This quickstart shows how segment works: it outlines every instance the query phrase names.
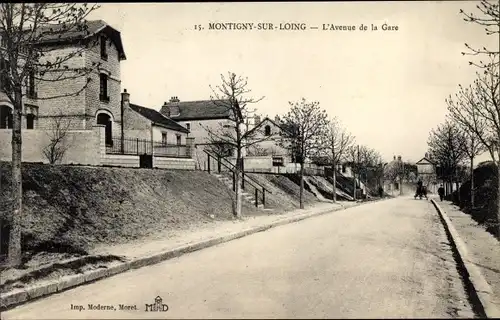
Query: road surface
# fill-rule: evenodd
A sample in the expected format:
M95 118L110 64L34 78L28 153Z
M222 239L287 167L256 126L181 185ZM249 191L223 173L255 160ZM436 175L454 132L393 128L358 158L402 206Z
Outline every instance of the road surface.
M155 265L128 272L17 307L2 314L2 319L21 319L198 318L405 318L427 317L431 318L472 317L472 313L452 256L444 230L431 203L425 200L414 200L410 198L399 198L356 207L283 226L193 253ZM152 304L158 295L166 312L145 312L146 304ZM89 305L109 306L110 310L89 310ZM137 308L137 310L120 310L120 304L126 308Z

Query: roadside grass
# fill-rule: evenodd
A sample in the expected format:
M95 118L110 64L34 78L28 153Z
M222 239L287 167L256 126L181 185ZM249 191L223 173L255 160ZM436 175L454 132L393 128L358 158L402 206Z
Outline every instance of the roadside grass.
M232 219L233 192L209 173L198 171L175 171L144 169L110 168L61 165L57 166L25 163L23 167L23 196L24 206L22 222L23 241L22 246L24 252L50 252L84 254L96 243L115 243L124 242L157 232L165 232L217 220ZM2 223L2 253L6 252L8 236L7 213L11 206L10 192L11 188L10 175L10 164L3 162L0 166L0 219ZM244 205L243 209L246 215L252 215L257 210L250 205Z

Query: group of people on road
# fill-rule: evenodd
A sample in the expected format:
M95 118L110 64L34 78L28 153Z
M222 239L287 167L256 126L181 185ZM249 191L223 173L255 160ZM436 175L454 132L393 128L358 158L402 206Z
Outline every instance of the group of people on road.
M417 187L416 192L414 198L420 197L420 199L423 195L427 200L427 190L426 186L423 186L423 184L421 180L420 179L417 183ZM440 201L443 201L445 191L443 186L442 183L438 189L438 194L440 198Z

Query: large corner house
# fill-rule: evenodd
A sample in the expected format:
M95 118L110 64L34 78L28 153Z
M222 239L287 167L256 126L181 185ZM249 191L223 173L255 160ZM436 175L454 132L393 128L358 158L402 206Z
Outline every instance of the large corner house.
M74 163L94 165L111 165L179 168L188 169L194 168L194 162L191 157L194 138L189 136L189 126L184 125L155 110L131 103L130 96L126 89L121 93L120 63L126 58L120 32L101 20L87 22L88 28L87 32L76 31L43 38L39 45L50 49L50 58L64 57L72 50L83 50L81 55L77 55L68 60L68 66L76 68L98 66L89 76L55 82L43 81L35 81L35 74L29 75L23 94L23 161L34 162L48 162L42 149L51 142L50 137L56 122L63 123L68 132L65 143L69 146L61 163ZM0 97L0 160L8 162L11 158L11 133L13 105L5 93L5 78L1 80ZM3 71L9 65L9 61L2 54L1 65ZM3 39L0 50L5 50L5 43ZM84 88L79 94L74 95L78 88ZM60 97L53 99L43 99L55 96ZM88 77L90 81L85 88Z

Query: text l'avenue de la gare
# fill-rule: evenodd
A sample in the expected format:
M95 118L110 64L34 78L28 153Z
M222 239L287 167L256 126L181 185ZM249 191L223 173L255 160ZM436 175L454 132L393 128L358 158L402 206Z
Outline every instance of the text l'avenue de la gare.
M209 22L207 25L199 24L194 25L194 29L200 31L204 30L213 31L304 31L308 30L329 31L387 31L399 31L400 29L398 25L392 24L386 22L379 24L367 23L347 25L343 24L327 23L312 24L292 22L282 22L278 23L268 22Z

